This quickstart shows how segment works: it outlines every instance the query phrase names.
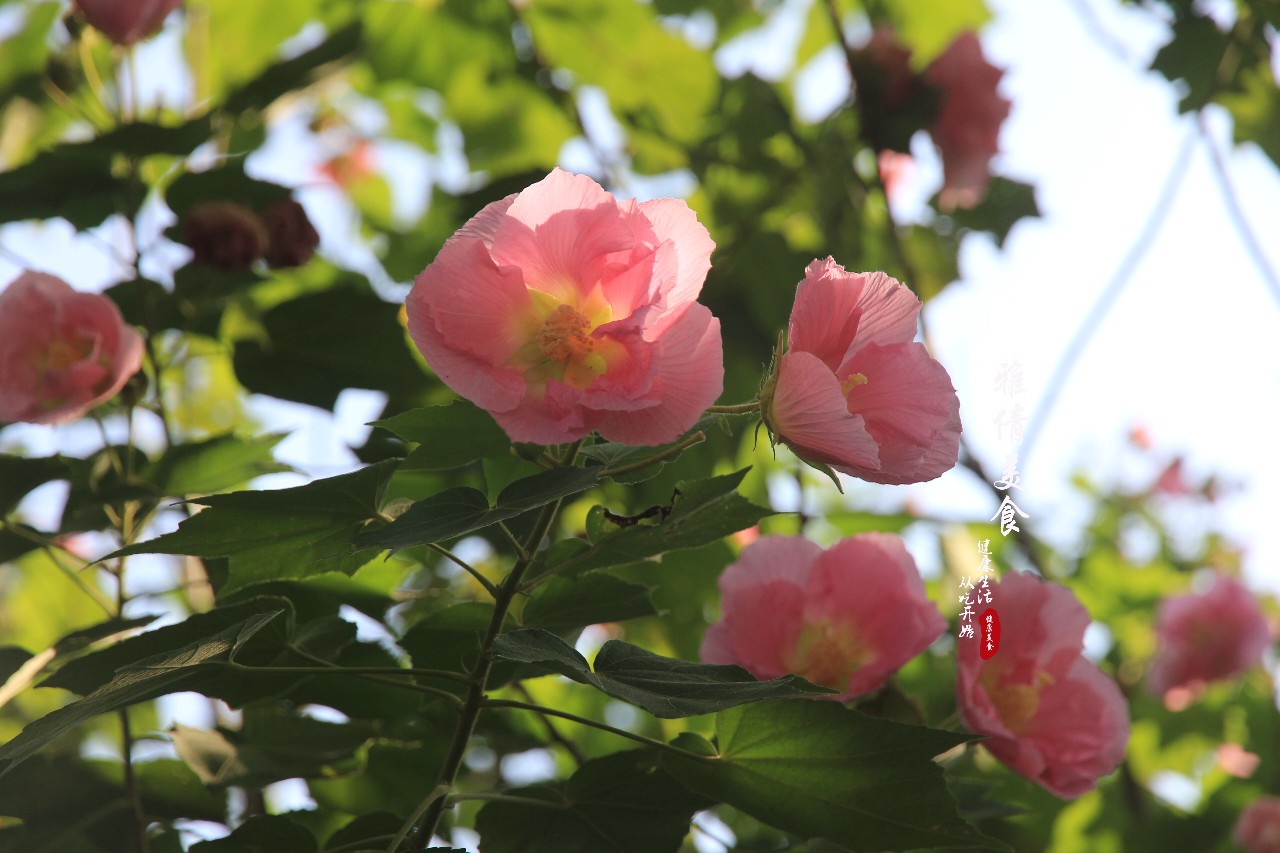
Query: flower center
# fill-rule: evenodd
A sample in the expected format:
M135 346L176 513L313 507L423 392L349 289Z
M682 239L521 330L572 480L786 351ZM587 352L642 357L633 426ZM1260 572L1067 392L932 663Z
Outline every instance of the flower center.
M826 620L813 624L807 625L800 631L790 669L813 683L844 691L848 689L850 677L857 671L873 661L876 656L874 650L865 647L849 624L834 624Z
M1020 734L1035 716L1038 710L1040 694L1045 687L1055 681L1048 672L1041 671L1036 673L1034 680L1028 684L1014 683L998 684L996 678L983 678L984 684L1002 722L1013 734Z
M539 347L543 355L556 362L566 363L573 359L589 357L594 351L596 342L590 337L591 325L588 319L569 305L561 304L548 314L537 337Z
M60 339L52 342L46 350L41 366L43 371L62 371L85 359L91 352L93 348L93 342L86 339L64 340Z
M854 372L840 382L842 393L847 398L854 388L861 385L867 384L869 380L864 374Z

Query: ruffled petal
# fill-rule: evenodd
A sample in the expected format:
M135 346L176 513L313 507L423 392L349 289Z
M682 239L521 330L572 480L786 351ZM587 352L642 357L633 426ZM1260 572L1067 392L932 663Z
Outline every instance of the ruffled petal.
M694 302L654 345L653 361L650 368L654 381L648 396L656 404L636 411L597 411L593 422L597 431L607 439L628 444L652 446L675 440L692 428L704 412L720 395L723 389L723 352L719 322L705 306Z
M778 377L766 417L770 427L781 441L785 443L800 457L810 461L834 466L849 473L865 470L873 471L878 467L879 459L876 443L865 427L862 416L849 413L838 379L822 361L809 352L792 352L785 353L780 361Z
M878 467L874 470L851 470L846 472L873 482L896 484L921 482L934 479L954 467L958 458L961 429L958 397L946 371L919 342L881 346L874 343L858 349L838 374L842 379L857 373L865 377L867 382L851 387L847 400L848 410L861 416L879 451Z
M835 372L852 352L865 345L909 342L914 339L921 303L908 288L882 272L850 273L830 257L821 261L815 260L806 268L804 281L799 284L789 325L788 338L790 350L812 353Z

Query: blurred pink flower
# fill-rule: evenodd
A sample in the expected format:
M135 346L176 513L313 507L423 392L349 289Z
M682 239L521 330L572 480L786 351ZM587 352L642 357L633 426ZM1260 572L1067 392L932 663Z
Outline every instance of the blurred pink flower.
M931 481L956 465L961 427L958 396L945 369L914 339L921 303L907 287L883 273L849 273L830 257L807 266L805 280L799 284L789 326L789 350L778 359L776 375L767 380L761 395L763 416L776 441L785 443L801 458L868 481L895 484Z
M957 704L970 730L989 736L981 743L1008 767L1062 798L1073 799L1095 788L1098 779L1114 770L1124 754L1129 732L1128 707L1115 682L1081 654L1084 632L1090 621L1088 613L1067 588L1014 572L990 586L1002 625L1001 650L986 662L980 658L980 639L960 639L957 646Z
M1157 653L1147 677L1147 685L1156 695L1163 695L1176 688L1193 688L1201 683L1234 677L1258 662L1271 640L1271 633L1264 615L1253 595L1243 585L1226 576L1218 576L1206 592L1169 598L1161 602L1156 615Z
M939 202L944 210L974 207L983 199L989 179L989 162L998 151L998 139L1000 128L1012 104L1000 95L997 86L1004 72L987 61L978 38L973 32L966 32L957 37L929 66L924 73L926 81L941 91L940 113L929 130L943 157L944 182Z
M158 32L167 16L181 5L181 0L75 0L75 4L87 22L100 31L117 44L127 46L144 39Z
M114 396L141 366L143 344L136 332L124 322L116 305L103 295L77 292L58 277L26 270L0 294L0 422L61 423L73 420Z
M1242 811L1233 830L1232 841L1249 853L1280 853L1280 798L1269 796L1263 796L1258 798Z
M1248 778L1255 772L1261 761L1260 756L1246 750L1239 744L1232 742L1220 744L1216 750L1217 766L1227 773L1238 778Z
M926 598L923 582L900 538L889 534L867 533L843 540L827 550L801 537L765 536L743 549L737 561L727 567L718 581L722 594L722 619L708 627L699 654L708 663L739 664L759 678L766 679L792 673L842 692L832 699L845 700L880 689L891 674L929 646L947 626L937 607Z
M1181 457L1177 457L1164 468L1151 486L1151 492L1171 496L1184 496L1192 494L1193 490L1187 483L1183 475L1183 461Z
M696 300L709 267L713 241L683 200L619 201L587 177L556 170L535 185L484 208L448 240L435 259L417 278L406 303L409 333L434 371L456 392L488 410L514 441L553 444L577 440L595 431L610 440L637 445L655 445L674 440L689 429L722 392L723 372L719 321Z

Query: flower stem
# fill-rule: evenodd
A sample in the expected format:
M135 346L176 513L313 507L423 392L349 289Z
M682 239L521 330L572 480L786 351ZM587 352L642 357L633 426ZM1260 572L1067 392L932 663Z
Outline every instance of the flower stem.
M427 547L448 559L472 576L492 597L496 598L499 592L498 587L481 574L477 569L455 555L450 551L437 543L430 543Z
M706 414L723 414L730 415L749 414L760 411L760 405L759 401L752 401L747 403L732 405L713 405L706 410Z
M396 838L388 848L387 853L396 853L399 844L411 836L428 841L432 836L446 805L446 795L451 791L461 767L466 750L485 702L485 687L493 664L492 645L500 632L506 616L519 589L522 577L532 564L539 545L552 528L564 499L557 499L543 507L531 532L520 548L519 556L511 571L498 588L491 619L480 645L478 658L470 676L470 685L460 711L460 719L434 789L401 829ZM571 444L561 459L561 465L572 466L582 442Z
M601 472L601 476L614 476L642 469L650 465L658 463L677 456L688 448L706 440L706 435L701 431L696 431L678 443L654 455L635 462L615 467L605 467Z

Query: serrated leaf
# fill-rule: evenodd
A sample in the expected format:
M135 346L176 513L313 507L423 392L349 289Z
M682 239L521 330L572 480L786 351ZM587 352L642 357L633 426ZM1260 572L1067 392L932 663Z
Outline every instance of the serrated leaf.
M291 467L278 462L273 458L272 449L285 435L273 434L246 439L231 435L219 436L202 441L174 446L144 470L142 477L155 485L161 495L207 494L240 485L260 475L290 471Z
M561 576L572 576L597 568L642 560L673 550L701 546L756 524L774 511L754 504L735 491L748 469L736 473L697 481L683 481L679 483L669 511L660 524L627 526L608 534L589 546L578 543L552 551L534 571L540 574L551 572Z
M659 656L631 644L614 640L606 642L596 657L594 673L578 652L554 634L540 629L524 629L497 636L493 648L495 657L532 664L596 688L609 695L638 706L660 718L666 719L700 715L759 700L830 694L836 691L810 684L794 675L761 682L740 666L692 663Z
M593 624L620 621L658 614L648 586L623 580L613 576L600 573L590 573L575 579L556 578L536 590L524 608L521 619L525 627L540 628L559 633Z
M733 806L767 824L804 838L823 837L856 852L946 847L987 847L994 843L961 819L934 757L973 736L877 720L831 702L760 702L724 711L717 716L715 746L690 732L680 735L673 743L689 754L664 753L663 766L690 789Z
M261 319L267 340L242 340L235 345L234 364L237 377L249 390L332 410L339 394L348 387L383 391L395 399L417 400L430 386L430 381L413 357L398 318L401 306L381 300L366 281L355 280L323 292L294 298L267 311Z
M656 755L650 750L630 750L586 761L565 783L518 788L505 793L512 799L487 803L476 816L476 828L486 853L596 853L604 849L616 853L675 853L680 850L693 814L713 803L686 790L658 765Z
M451 539L511 518L559 499L587 490L594 485L598 476L598 468L555 468L511 483L501 492L495 505L491 508L485 495L472 487L460 487L449 489L430 498L416 502L390 524L381 529L363 534L356 539L357 549L373 548L394 550Z
M388 459L348 474L319 480L300 487L268 491L246 491L202 497L194 501L208 508L183 522L174 532L117 551L105 559L141 553L187 554L204 558L230 558L229 577L222 591L228 591L260 581L303 578L331 571L352 573L369 559L354 555L350 547L359 532L381 520L378 507L397 462Z
M1010 231L1022 218L1040 217L1033 186L1001 177L994 177L990 182L982 202L972 209L959 209L950 214L958 228L988 232L994 236L998 246L1003 246Z
M26 726L20 734L0 748L0 777L49 743L96 716L184 688L190 677L206 662L226 659L238 647L285 611L275 611L250 617L229 627L218 634L188 645L179 650L143 660L119 670L112 679L81 699L50 713Z
M12 511L29 492L45 483L69 477L70 471L66 462L60 455L30 458L9 454L0 454L0 518Z
M281 815L260 815L250 818L225 838L197 843L190 848L191 853L317 853L317 841L309 830Z
M418 443L419 447L410 453L401 466L402 470L445 470L462 466L478 459L507 454L511 443L506 434L487 412L466 401L458 400L449 405L418 408L373 423L373 425L389 430L407 441Z

